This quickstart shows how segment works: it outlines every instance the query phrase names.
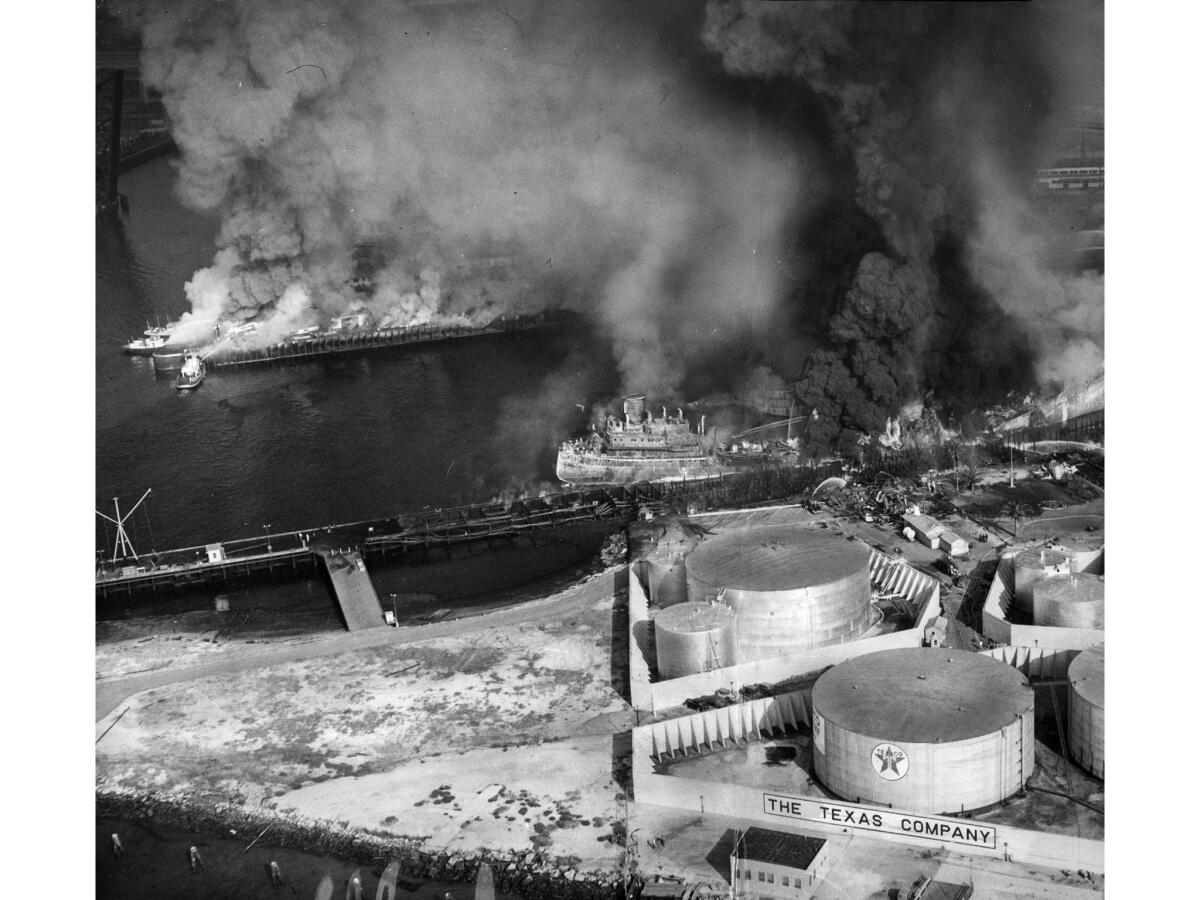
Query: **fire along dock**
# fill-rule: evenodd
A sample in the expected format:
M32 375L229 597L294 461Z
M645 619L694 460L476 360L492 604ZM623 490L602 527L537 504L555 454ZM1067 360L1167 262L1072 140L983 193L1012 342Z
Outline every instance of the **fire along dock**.
M834 467L768 468L694 482L648 483L552 494L503 504L493 503L408 513L395 517L256 536L137 555L122 526L134 509L115 518L99 514L117 528L116 541L96 564L96 596L99 605L136 595L165 595L197 588L219 588L262 578L280 580L325 573L348 624L383 620L367 574L367 562L385 560L425 562L464 544L508 541L547 529L600 519L628 520L643 509L660 510L686 504L731 505L766 501L807 490L839 471Z
M369 327L363 314L339 317L327 331L319 331L313 328L297 331L276 342L265 345L255 345L252 340L256 330L251 323L233 328L206 346L197 349L209 368L232 368L287 361L312 359L333 354L361 352L369 350L565 326L575 317L567 310L547 310L535 314L501 316L484 323L455 322L426 324L403 327ZM155 372L173 371L181 367L186 348L174 349L172 342L152 356Z

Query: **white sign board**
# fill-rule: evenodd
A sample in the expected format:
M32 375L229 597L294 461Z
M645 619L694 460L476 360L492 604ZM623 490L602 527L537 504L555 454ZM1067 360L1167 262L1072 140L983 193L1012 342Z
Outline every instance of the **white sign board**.
M994 827L967 820L946 817L922 815L816 798L799 798L769 793L763 793L764 812L771 815L872 832L880 832L941 842L957 843L987 849L996 849L996 831Z

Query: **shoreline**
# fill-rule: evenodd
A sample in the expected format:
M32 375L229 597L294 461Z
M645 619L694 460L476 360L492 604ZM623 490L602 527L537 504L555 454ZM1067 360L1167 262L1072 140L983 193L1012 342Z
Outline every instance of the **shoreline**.
M472 883L481 864L490 865L499 891L532 900L616 900L625 893L618 873L577 872L572 858L549 857L535 850L505 855L481 849L468 853L423 850L424 838L380 836L369 832L345 827L335 822L291 816L263 808L254 809L192 795L168 796L152 793L113 789L96 791L95 820L131 821L207 835L220 840L248 840L262 833L255 846L282 848L326 856L364 867L376 867L395 859L403 876L420 881Z

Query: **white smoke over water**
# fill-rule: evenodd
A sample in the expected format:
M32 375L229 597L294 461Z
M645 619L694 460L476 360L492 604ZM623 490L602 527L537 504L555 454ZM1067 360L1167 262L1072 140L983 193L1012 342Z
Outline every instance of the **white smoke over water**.
M780 297L784 228L807 181L796 148L744 111L719 102L689 83L684 63L664 47L663 22L687 6L568 3L399 3L388 0L172 0L124 5L121 12L142 27L144 80L161 92L179 148L179 194L190 207L217 213L222 221L213 265L196 273L186 289L196 317L266 321L270 333L310 324L363 305L386 324L406 324L566 305L588 313L611 332L625 387L663 396L676 392L686 363L732 332L765 332ZM350 286L355 248L372 245L382 257L373 297L365 301ZM690 340L685 350L675 342L685 328Z

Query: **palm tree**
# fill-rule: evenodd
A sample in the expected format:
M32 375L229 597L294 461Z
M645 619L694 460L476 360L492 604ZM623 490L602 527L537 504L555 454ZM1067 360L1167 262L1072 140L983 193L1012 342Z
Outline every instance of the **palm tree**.
M1016 499L1007 503L1002 510L1003 517L1009 519L1012 525L1011 530L1015 538L1019 537L1020 528L1037 513L1027 504Z

